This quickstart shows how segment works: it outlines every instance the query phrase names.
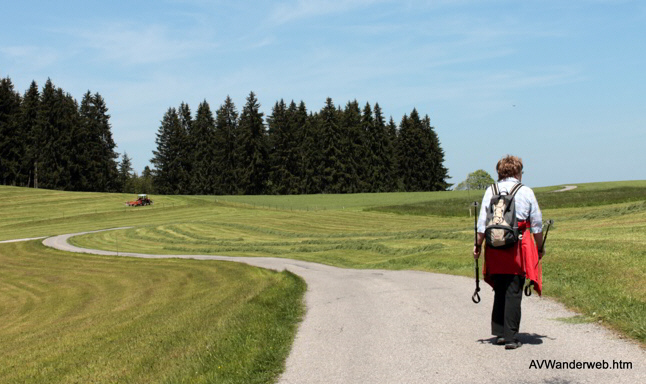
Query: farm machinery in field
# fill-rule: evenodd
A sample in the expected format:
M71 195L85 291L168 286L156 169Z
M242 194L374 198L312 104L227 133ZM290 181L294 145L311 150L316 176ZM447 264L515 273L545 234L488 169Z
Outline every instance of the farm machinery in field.
M139 194L137 200L130 201L126 202L126 206L142 206L151 205L153 204L153 200L152 200L145 194Z

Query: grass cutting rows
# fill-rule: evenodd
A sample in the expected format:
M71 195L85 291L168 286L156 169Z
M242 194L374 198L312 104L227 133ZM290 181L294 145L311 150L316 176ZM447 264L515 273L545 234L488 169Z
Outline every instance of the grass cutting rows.
M184 260L153 260L77 255L45 248L38 242L0 244L0 337L2 349L0 356L0 381L8 383L89 383L152 383L173 382L264 383L273 381L281 371L303 310L301 299L306 286L301 279L287 272L276 273L236 263Z
M123 371L109 373L125 380L114 380L108 375L100 381L131 381L157 370L146 366L145 358L123 366L124 355L99 353L112 347L135 351L146 343L128 344L129 335L149 331L149 342L167 350L163 340L167 331L184 327L191 329L178 350L190 350L188 365L208 373L196 376L169 362L154 381L210 380L223 364L205 356L240 356L250 364L227 371L229 382L269 382L281 371L302 306L303 284L294 276L226 264L225 273L219 263L170 260L136 260L72 255L43 248L38 242L21 245L0 245L3 262L16 264L0 281L4 293L0 299L0 324L14 324L14 328L0 325L0 336L21 352L0 358L0 366L9 366L25 378L39 373L56 381L68 381L75 359L85 351L104 362L82 364L107 373L110 366ZM468 203L482 197L472 191L438 193L298 196L179 196L155 197L155 206L123 209L128 195L69 193L2 187L0 191L1 236L5 239L58 234L130 225L133 229L96 233L72 238L73 244L90 248L163 254L203 254L287 257L352 268L411 269L472 276L473 262L470 254L473 237L473 218L469 218ZM646 343L646 231L646 181L586 184L567 193L550 193L560 186L535 190L545 218L553 218L557 225L550 233L544 267L545 294L582 313L585 320L600 322L639 342ZM235 323L242 334L246 325L259 334L256 338L198 342L200 332L222 335L229 323L221 318L254 309L261 320L255 324L243 316ZM59 327L57 321L46 321L38 327L29 322L21 329L16 325L27 316L46 319L59 302L85 314L65 317L71 311L60 314L69 327ZM146 308L152 320L115 328L115 324L138 318L138 306ZM54 340L68 340L71 356L59 356L51 351ZM173 296L168 285L178 290L184 283L195 289L189 296ZM277 331L262 326L266 320L273 327L286 330L280 338L263 339L263 334L274 335ZM153 328L167 313L176 314L168 328ZM220 313L208 304L210 300L221 300ZM131 296L140 300L138 305L125 305ZM74 327L83 328L87 334L75 335ZM187 301L203 303L185 307L179 304ZM13 283L8 283L10 276L22 276ZM232 350L219 350L228 341ZM50 291L46 298L39 298L39 292ZM211 319L209 329L204 328L205 318ZM49 332L53 339L36 337ZM31 356L28 362L19 360L19 356ZM267 305L256 305L253 297ZM122 314L114 309L128 307Z

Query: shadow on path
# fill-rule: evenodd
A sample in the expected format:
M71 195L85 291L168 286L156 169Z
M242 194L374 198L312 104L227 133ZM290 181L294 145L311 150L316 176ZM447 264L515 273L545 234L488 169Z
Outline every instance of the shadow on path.
M556 338L553 338L546 335L541 335L533 333L532 334L528 333L519 333L517 339L523 344L532 345L536 345L543 344L543 339L556 340ZM496 344L496 337L489 337L491 338L477 340L478 343L483 344L489 343L490 344Z

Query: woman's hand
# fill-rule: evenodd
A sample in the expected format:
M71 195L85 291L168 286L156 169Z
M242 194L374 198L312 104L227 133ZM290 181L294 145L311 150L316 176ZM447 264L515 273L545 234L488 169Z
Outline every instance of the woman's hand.
M474 245L473 256L474 254L474 259L478 260L481 252L481 250L482 246L480 245Z
M538 251L539 260L541 260L546 253L545 248L544 250L544 246L543 249Z

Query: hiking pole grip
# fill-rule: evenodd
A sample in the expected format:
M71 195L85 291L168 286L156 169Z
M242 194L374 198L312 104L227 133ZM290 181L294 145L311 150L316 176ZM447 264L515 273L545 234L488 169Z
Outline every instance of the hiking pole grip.
M480 289L479 284L479 266L478 259L475 259L475 275L476 287L473 295L472 296L472 301L477 304L481 301L479 293ZM478 213L477 211L478 203L479 202L475 201L471 204L474 208L474 229L475 235L474 242L474 246L477 247L477 221Z

